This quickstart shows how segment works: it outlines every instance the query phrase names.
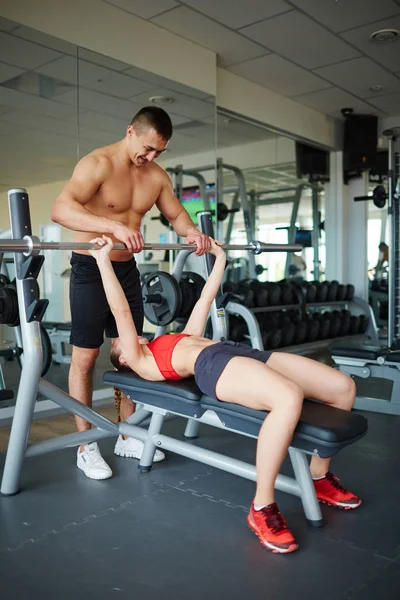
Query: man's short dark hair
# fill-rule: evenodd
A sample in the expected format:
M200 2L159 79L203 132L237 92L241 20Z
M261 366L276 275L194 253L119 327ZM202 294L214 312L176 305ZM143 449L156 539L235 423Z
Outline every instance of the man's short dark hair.
M171 120L168 114L162 108L153 106L146 106L138 111L133 118L130 124L135 128L137 135L141 135L150 129L154 129L160 137L167 141L171 140L173 128Z

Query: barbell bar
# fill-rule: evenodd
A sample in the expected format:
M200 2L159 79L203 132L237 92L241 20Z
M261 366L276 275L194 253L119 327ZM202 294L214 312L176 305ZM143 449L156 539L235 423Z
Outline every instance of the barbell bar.
M99 245L88 242L41 242L39 238L35 236L25 236L20 239L0 239L0 252L22 253L26 256L37 255L42 251L51 250L61 250L65 251L84 250L94 250L102 248ZM248 244L223 244L222 248L228 251L243 250L258 254L265 252L299 252L304 248L299 244L275 244L265 243L258 241L253 241ZM196 251L196 245L192 244L165 243L145 243L144 250L183 250ZM127 247L121 243L114 243L114 250L127 250Z

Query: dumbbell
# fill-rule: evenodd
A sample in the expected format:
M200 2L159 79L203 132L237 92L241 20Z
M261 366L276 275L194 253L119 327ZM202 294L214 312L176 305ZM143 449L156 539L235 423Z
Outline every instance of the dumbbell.
M254 308L254 296L255 296L254 292L250 287L250 282L253 280L243 280L238 283L238 292L237 290L239 301L240 303L249 308Z
M263 283L255 279L256 280L245 280L244 285L247 285L249 289L253 292L253 305L256 307L260 307L267 306L268 302L268 292L266 288Z
M256 307L263 307L268 305L268 291L265 285L261 282L257 280L251 280L249 283L249 288L253 291L254 295L254 303Z
M309 313L307 313L304 318L304 320L306 323L307 328L306 333L306 341L309 342L314 342L317 340L319 333L320 326L318 321L313 319L313 316Z
M319 323L318 339L325 339L329 336L330 326L330 319L320 313L314 313L313 315L313 319Z
M351 314L348 310L342 310L340 315L341 321L341 325L339 331L339 335L341 336L345 336L349 335Z
M329 287L327 282L322 282L314 281L312 282L316 288L316 295L315 302L326 302L327 298L328 292Z
M282 330L278 328L274 328L272 329L265 329L261 331L263 345L264 349L272 350L276 349L281 346L282 340Z
M229 339L236 342L240 342L244 340L245 335L247 334L248 330L246 323L243 319L232 314L229 318Z
M285 347L293 345L295 339L296 327L295 325L291 323L286 323L288 324L283 325L281 330L282 332L282 338L281 343L282 347Z
M263 329L270 330L280 328L279 319L276 313L274 314L270 314L266 313L265 315L264 313L262 320L261 319Z
M301 320L296 323L295 326L294 344L301 344L305 342L307 334L307 324L306 322Z
M295 333L295 327L286 311L283 311L278 314L277 320L278 319L279 326L282 331L282 336L281 347L291 346L293 344Z
M306 303L312 303L316 302L317 290L316 286L311 282L303 282L303 287L305 295L306 301Z
M337 295L338 287L339 283L338 282L334 280L335 281L328 282L328 286L327 301L336 301L337 299Z
M337 290L337 299L338 301L342 301L346 300L347 292L347 286L342 284L339 284Z
M271 306L275 306L280 304L280 300L281 292L280 288L278 284L274 282L265 282L261 285L263 285L267 291L268 295L268 305Z
M350 284L348 284L347 287L346 300L351 301L353 300L355 289L354 285Z
M283 280L278 283L280 290L280 303L283 305L290 305L295 303L296 299L293 288L290 282L286 280Z
M293 340L294 344L301 344L305 341L307 333L307 325L305 321L303 321L299 311L287 311L291 319L292 323L295 327L295 335Z
M364 315L360 315L359 318L359 333L365 333L368 327L369 318Z
M339 333L341 324L340 314L339 311L335 311L329 312L327 311L322 314L325 316L330 320L329 336L330 338L337 337Z
M359 331L360 321L359 317L355 315L351 315L350 319L349 334L350 335L354 335L358 333Z

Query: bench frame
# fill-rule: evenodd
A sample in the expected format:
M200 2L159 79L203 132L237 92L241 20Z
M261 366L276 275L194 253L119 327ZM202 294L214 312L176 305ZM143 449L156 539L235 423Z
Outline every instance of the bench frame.
M127 422L115 423L87 407L44 379L40 379L38 389L42 394L70 412L90 421L95 427L88 431L65 435L49 440L34 443L26 447L24 441L29 433L30 421L21 417L31 414L31 409L35 400L36 393L19 397L18 412L16 407L16 417L14 417L3 477L1 491L5 495L12 495L18 492L23 459L71 447L75 447L83 443L116 436L120 434L143 440L145 446L138 468L142 471L150 471L156 448L160 448L256 482L256 470L254 465L226 456L187 442L162 434L162 428L166 417L171 414L187 419L187 415L148 405L143 403ZM275 485L276 489L296 496L301 499L307 521L314 526L323 526L323 520L309 469L307 452L290 446L289 454L295 477L289 477L279 473ZM227 428L213 411L207 409L195 422L242 434L244 433ZM138 426L151 415L148 429ZM30 365L30 361L26 361L24 367ZM257 437L245 433L247 437Z

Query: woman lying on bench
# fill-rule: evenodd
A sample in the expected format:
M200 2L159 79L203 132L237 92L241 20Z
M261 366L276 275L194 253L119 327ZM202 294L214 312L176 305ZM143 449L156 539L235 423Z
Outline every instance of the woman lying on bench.
M109 256L114 244L108 237L92 240L104 247L91 253L97 261L110 307L115 318L119 335L111 350L111 360L118 370L132 370L144 379L152 381L174 380L193 377L202 392L221 401L239 404L253 409L270 411L259 432L256 461L257 480L256 493L247 518L249 527L255 532L264 546L276 553L287 553L296 550L298 546L278 508L274 498L274 486L276 478L289 447L302 410L303 399L307 397L319 400L333 407L350 411L355 400L355 384L350 377L314 360L288 353L260 351L245 345L227 341L219 342L202 337L211 304L219 290L226 262L225 251L212 240L210 252L217 260L182 334L161 335L147 345L140 343L126 298L114 272ZM330 460L312 456L310 468L319 501L341 509L353 509L361 505L361 500L341 486L337 477L329 471Z

